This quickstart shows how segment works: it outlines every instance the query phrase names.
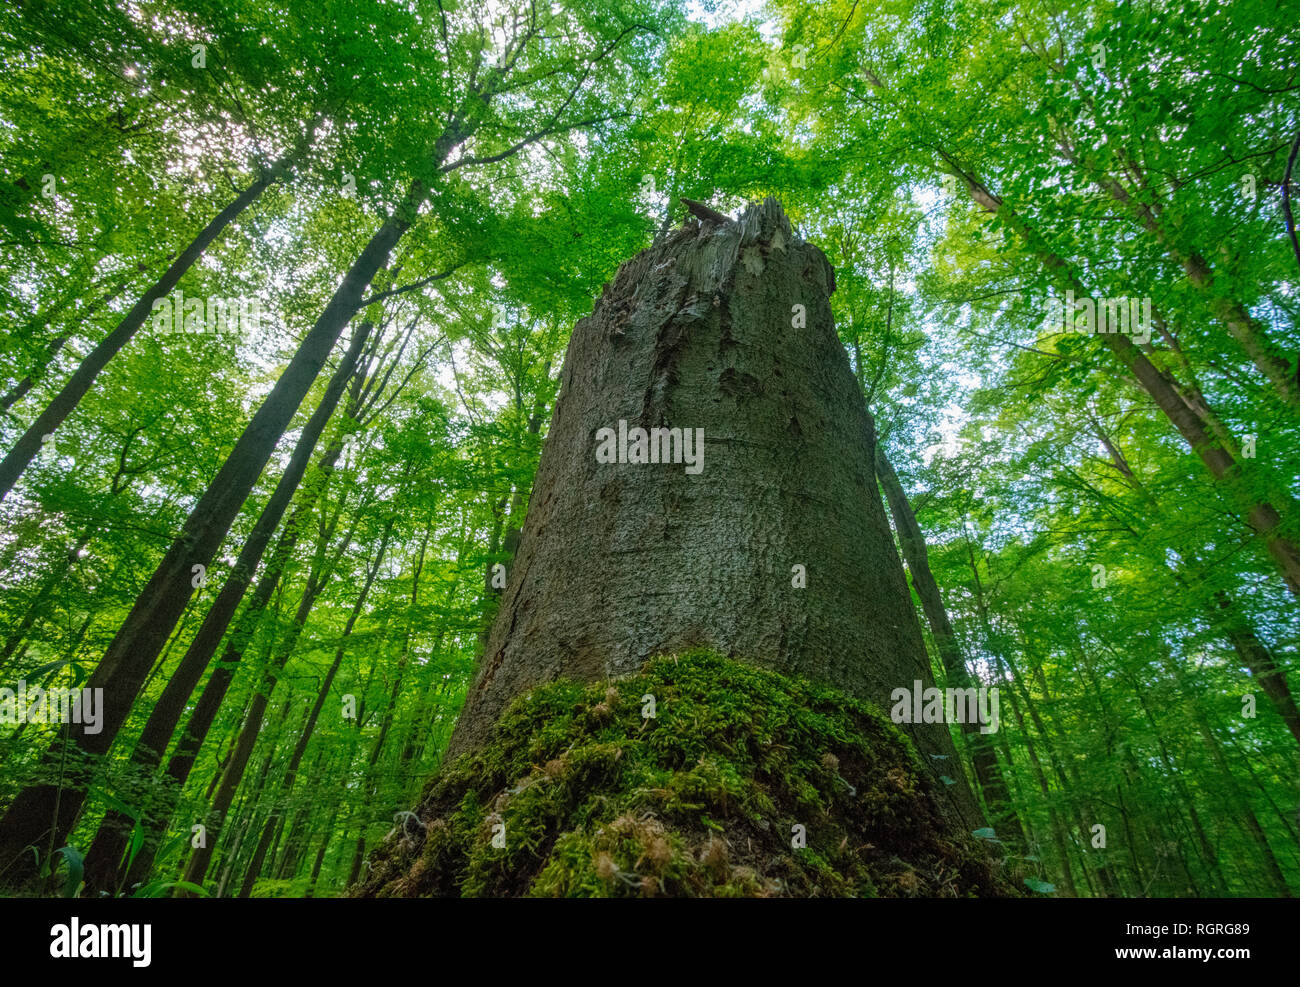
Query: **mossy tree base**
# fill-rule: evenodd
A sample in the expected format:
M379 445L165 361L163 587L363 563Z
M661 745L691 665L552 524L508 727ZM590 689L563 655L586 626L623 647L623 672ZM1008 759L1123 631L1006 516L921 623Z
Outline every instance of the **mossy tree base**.
M418 809L371 858L368 878L351 895L362 897L481 896L631 897L1012 896L1019 894L990 861L982 841L947 827L914 748L884 714L844 694L702 651L652 660L637 676L597 685L556 682L519 697L502 717L489 744L454 761L428 784Z

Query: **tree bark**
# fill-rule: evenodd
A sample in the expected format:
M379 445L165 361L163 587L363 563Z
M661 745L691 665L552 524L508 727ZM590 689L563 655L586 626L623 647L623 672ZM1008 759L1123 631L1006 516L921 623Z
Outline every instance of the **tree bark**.
M1290 592L1300 598L1300 548L1289 534L1286 522L1293 505L1287 499L1280 508L1258 494L1244 463L1217 439L1208 421L1184 400L1171 376L1151 362L1144 353L1122 333L1100 333L1096 337L1127 368L1205 466L1217 484L1234 503L1278 568ZM982 209L1004 221L1062 288L1068 288L1083 298L1090 295L1068 262L1050 250L1034 228L996 194L944 152L940 151L953 173L965 183L973 199Z
M36 365L0 397L0 414L8 413L11 407L25 396L39 379L43 377L75 331L70 325L48 342ZM81 311L69 316L67 321L75 325L81 325L100 308L109 303L125 289L130 279L129 274L127 279L122 280L114 290L95 299ZM54 313L46 311L46 320ZM55 312L63 307L57 306ZM139 268L144 269L143 263Z
M1186 274L1188 282L1203 296L1212 315L1223 325L1292 413L1300 412L1300 387L1287 356L1276 345L1261 322L1249 314L1245 305L1229 291L1223 290L1208 261L1200 251L1182 244L1160 219L1150 203L1136 198L1110 171L1083 159L1068 136L1059 134L1058 142L1063 158L1088 175L1099 190L1113 199L1167 254ZM1141 191L1151 195L1151 189L1147 187Z
M588 681L634 672L650 657L702 645L789 674L822 680L888 709L893 689L932 685L929 661L875 483L874 427L833 324L829 301L835 274L820 250L796 238L779 205L770 198L727 225L689 223L625 264L570 339L558 402L530 501L530 511L482 663L448 747L451 757L482 745L509 699L558 676ZM701 473L687 473L685 463L598 463L597 429L619 429L620 419L630 427L703 429ZM905 725L931 772L940 774L931 755L956 758L946 723ZM937 785L952 820L969 830L983 824L966 784ZM806 567L806 587L799 588L797 566Z
M901 483L883 449L878 446L876 454L877 475L885 495L906 564L932 634L949 686L964 689L974 685L962 654L946 608L929 564L926 542ZM1022 847L1026 846L1024 829L1010 801L991 737L980 732L980 723L972 721L960 724L969 749L975 774L994 825L1005 820Z
M281 783L282 797L287 798L292 791L298 771L335 678L341 666L351 635L382 564L395 521L394 516L387 523L373 562L343 629L330 666L322 682L313 705L297 741ZM267 854L276 824L282 817L281 813L273 811L268 819L241 886L239 897L249 897Z
M102 729L94 735L73 727L72 743L85 755L102 755L108 750L128 715L146 674L192 595L191 566L210 563L284 431L320 371L344 326L361 306L365 290L411 222L425 192L412 190L396 213L386 221L357 258L193 511L119 630L85 687L103 689ZM22 790L0 822L0 861L14 860L15 878L27 875L35 866L23 849L53 833L56 843L71 830L85 797L85 786L75 785L62 792L60 786L44 783ZM59 757L52 748L46 758L51 764Z

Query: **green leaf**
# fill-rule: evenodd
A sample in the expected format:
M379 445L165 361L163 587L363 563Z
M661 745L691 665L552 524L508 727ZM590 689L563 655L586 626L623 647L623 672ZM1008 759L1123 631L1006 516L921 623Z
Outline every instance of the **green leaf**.
M66 659L47 663L36 668L27 673L27 681L37 681L43 676L73 662L75 659Z
M1055 885L1035 878L1025 878L1024 883L1032 890L1039 893L1048 894L1054 893L1056 889Z
M143 844L145 837L145 832L140 820L138 818L134 824L131 833L129 845L126 852L124 866L128 871Z
M70 844L57 850L55 855L62 855L67 862L68 868L68 874L64 882L62 897L67 898L74 898L81 883L84 872L84 856Z
M90 791L99 797L113 810L130 818L138 824L142 816L142 812L126 804L107 791L93 786Z

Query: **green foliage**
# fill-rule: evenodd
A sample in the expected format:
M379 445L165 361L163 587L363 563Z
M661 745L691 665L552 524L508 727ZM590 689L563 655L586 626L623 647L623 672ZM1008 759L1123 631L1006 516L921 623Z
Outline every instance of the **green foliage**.
M84 858L78 850L71 846L65 846L55 851L56 857L60 856L66 861L67 871L62 890L62 897L71 898L75 896L82 882ZM51 858L51 877L57 865L55 859Z
M772 0L760 8L629 0L534 5L543 19L509 65L498 64L514 2L492 26L470 4L175 0L49 0L0 10L0 450L6 451L203 226L283 154L293 162L180 279L185 295L256 298L272 316L258 333L169 334L150 321L113 359L0 505L0 685L81 688L134 608L151 574L354 260L416 181L427 194L255 485L107 755L81 757L50 723L0 724L0 810L29 785L82 786L92 794L64 848L32 847L42 894L91 882L92 844L105 818L125 822L120 863L149 870L109 886L117 894L203 893L177 880L201 824L215 848L208 893L235 894L264 827L275 837L252 893L331 895L364 875L365 858L439 762L500 595L492 574L511 565L573 326L620 264L683 218L682 195L728 210L770 193L836 266L836 325L928 544L928 559L968 675L1003 694L993 761L1008 794L973 837L1036 874L1022 881L1035 894L1270 895L1300 892L1298 714L1289 720L1300 620L1275 544L1300 541L1300 414L1294 392L1300 266L1282 205L1296 135L1299 32L1285 4L1132 4L1006 0ZM470 801L436 805L447 855L421 879L398 851L390 889L615 894L666 892L823 894L909 893L907 869L842 852L827 833L857 837L853 797L820 766L819 755L900 757L882 727L843 706L806 723L789 698L804 686L733 669L739 694L777 699L780 722L744 723L736 699L650 668L679 704L643 729L626 684L603 725L562 705L601 706L585 687L554 686L555 723L521 719L481 785L448 770L436 789ZM134 744L211 608L359 319L374 322L374 338L295 498L297 529L266 607L232 623L185 711L190 714L223 659L234 676L183 784L134 760ZM1075 283L1093 295L1150 298L1160 322L1137 350L1175 390L1163 405L1101 337L1045 328L1046 302ZM476 839L497 793L539 775L509 800L510 851L529 863L515 884ZM777 812L831 813L796 859L759 822ZM257 741L235 787L233 826L211 814L233 744L246 727ZM440 165L430 151L447 120L464 110L478 127ZM771 760L754 732L798 725L790 760ZM972 745L961 735L944 777L972 776ZM951 888L903 852L921 893ZM1190 442L1170 410L1189 409L1206 436ZM243 723L253 696L270 691L265 723ZM1256 503L1278 513L1277 529L1261 537ZM1233 467L1215 477L1203 457L1221 448ZM470 80L491 80L497 99L468 98ZM586 778L606 788L608 803L578 797ZM861 800L880 780L851 776ZM737 832L760 849L739 858Z

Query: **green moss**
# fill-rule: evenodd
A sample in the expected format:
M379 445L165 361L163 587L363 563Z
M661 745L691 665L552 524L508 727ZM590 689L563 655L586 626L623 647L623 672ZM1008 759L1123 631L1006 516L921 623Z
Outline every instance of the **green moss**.
M1000 896L1018 893L995 872L978 840L947 827L910 741L879 711L842 693L699 651L653 660L635 677L590 686L558 681L518 698L504 714L489 745L450 764L427 785L417 812L425 827L415 838L393 839L375 852L368 881L351 892L358 896L553 896L580 897L681 896ZM655 697L655 717L643 718L643 695ZM804 826L806 847L792 846L794 826Z
M251 898L304 898L310 883L308 878L302 877L293 879L260 879L256 881L250 893Z

